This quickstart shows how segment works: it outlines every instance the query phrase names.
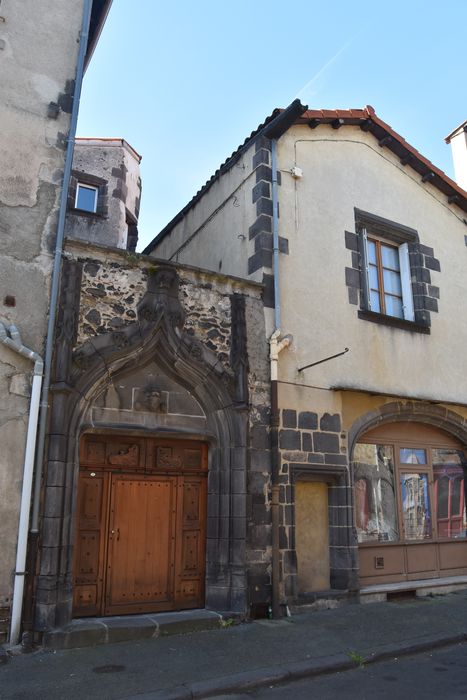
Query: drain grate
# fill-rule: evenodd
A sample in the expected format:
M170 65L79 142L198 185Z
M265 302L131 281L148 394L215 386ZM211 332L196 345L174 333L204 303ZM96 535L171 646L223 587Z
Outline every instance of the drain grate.
M387 592L387 601L390 602L400 603L409 602L413 601L417 599L416 594L416 589L401 591Z
M92 669L93 672L98 673L115 673L119 672L124 671L126 667L124 665L116 664L109 664L107 665L99 666Z

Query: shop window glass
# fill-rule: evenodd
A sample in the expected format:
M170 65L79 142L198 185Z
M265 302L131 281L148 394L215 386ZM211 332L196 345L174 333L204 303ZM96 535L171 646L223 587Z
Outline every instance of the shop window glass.
M369 502L368 483L366 479L362 478L355 481L355 499L356 521L356 526L359 531L367 531L369 518Z
M428 475L423 473L402 473L400 475L402 506L402 521L404 536L406 540L422 540L431 538L432 534L431 514L428 485Z
M449 514L449 478L442 476L437 481L437 514L438 520L441 519L447 518Z
M424 449L402 448L400 450L400 462L403 464L427 464L426 453Z
M451 508L451 513L454 517L460 515L461 491L461 487L462 479L459 477L455 477L457 478L452 479L451 484L452 487L451 492L450 504Z
M433 474L435 501L435 508L438 534L439 538L465 538L467 531L467 521L465 509L464 484L464 474L463 455L461 451L450 449L433 449L432 453L433 463Z
M397 541L399 537L397 522L394 471L394 456L392 446L358 443L354 450L354 467L356 510L356 525L359 542L380 541Z

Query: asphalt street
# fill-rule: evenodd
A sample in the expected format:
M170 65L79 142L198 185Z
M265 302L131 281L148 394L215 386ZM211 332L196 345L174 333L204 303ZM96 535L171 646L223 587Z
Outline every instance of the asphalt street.
M66 650L40 650L31 654L13 654L7 663L0 666L0 700L180 700L189 700L236 693L255 698L352 698L377 700L407 698L467 698L467 590L455 594L396 602L344 606L336 609L302 613L279 620L262 620L214 629ZM366 662L362 668L355 668L361 662Z
M293 700L355 700L426 700L430 698L442 700L458 700L467 698L467 644L460 644L430 652L360 667L354 670L327 675L241 694L218 696L214 700L228 699L233 700L273 700L293 698Z

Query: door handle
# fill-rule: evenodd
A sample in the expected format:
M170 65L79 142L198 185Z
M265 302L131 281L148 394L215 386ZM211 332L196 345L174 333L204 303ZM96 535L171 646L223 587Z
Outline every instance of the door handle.
M116 528L111 530L111 535L117 534L116 541L119 541L120 537L120 532L119 528Z

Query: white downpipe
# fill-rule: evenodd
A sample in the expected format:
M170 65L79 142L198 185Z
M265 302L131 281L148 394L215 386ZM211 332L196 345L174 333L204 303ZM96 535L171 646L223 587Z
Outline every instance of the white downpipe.
M27 358L34 361L34 370L31 394L23 471L23 479L20 510L13 596L10 632L10 645L16 645L19 641L24 589L26 557L33 477L36 440L43 371L43 360L38 354L23 345L18 331L15 326L11 326L7 329L0 321L0 341L9 348Z
M280 329L276 329L269 339L270 347L270 369L271 381L277 381L278 377L278 361L280 352L291 344L293 340L293 336L289 334L279 340L281 332Z

